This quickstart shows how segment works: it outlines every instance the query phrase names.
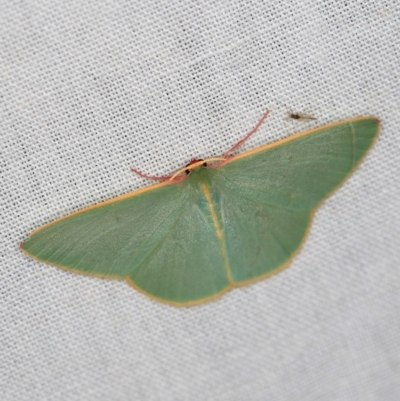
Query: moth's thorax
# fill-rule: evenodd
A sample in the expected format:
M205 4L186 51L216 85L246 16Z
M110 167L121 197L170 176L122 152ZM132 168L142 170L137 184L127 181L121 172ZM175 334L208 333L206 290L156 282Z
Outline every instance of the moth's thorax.
M199 166L190 171L190 173L188 179L195 180L199 180L203 179L208 176L210 172L208 167L200 166Z
M214 174L216 170L215 169L211 169L205 166L199 166L199 167L192 170L191 170L189 175L186 181L192 185L198 186L197 185L209 184L211 179Z

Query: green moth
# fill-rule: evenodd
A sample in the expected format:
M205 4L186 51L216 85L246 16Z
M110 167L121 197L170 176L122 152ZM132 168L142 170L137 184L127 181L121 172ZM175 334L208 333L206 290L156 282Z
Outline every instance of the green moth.
M124 279L135 288L153 299L176 306L185 306L203 303L216 298L233 288L243 286L268 277L287 267L306 239L315 211L320 204L349 177L374 143L379 131L379 121L371 117L362 117L321 127L234 156L230 154L255 132L267 116L268 111L253 130L221 158L207 159L203 161L194 160L191 164L170 177L162 177L162 182L87 208L48 224L31 233L29 239L20 246L23 251L37 260L75 272L103 278Z

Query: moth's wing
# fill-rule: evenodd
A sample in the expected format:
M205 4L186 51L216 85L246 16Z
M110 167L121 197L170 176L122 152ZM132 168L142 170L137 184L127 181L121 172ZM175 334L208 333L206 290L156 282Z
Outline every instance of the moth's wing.
M237 284L271 274L288 264L301 245L308 231L314 209L334 190L342 183L356 167L373 143L379 131L379 121L372 118L360 118L320 128L238 156L230 163L215 171L213 182L214 189L218 194L220 207L219 212L225 238L229 263L233 280Z
M125 278L136 287L149 295L171 303L182 303L195 302L207 297L211 297L227 288L228 283L219 245L211 217L200 211L196 204L198 193L185 183L155 186L156 189L144 190L100 204L49 224L31 234L30 238L21 246L24 251L39 260L78 272L107 278Z
M187 305L205 302L228 290L230 286L226 262L221 251L221 244L209 204L201 184L195 177L190 176L182 185L186 190L187 196L180 206L179 217L174 221L174 225L163 239L152 252L151 256L144 260L141 265L130 274L128 281L136 287L160 299L175 305Z

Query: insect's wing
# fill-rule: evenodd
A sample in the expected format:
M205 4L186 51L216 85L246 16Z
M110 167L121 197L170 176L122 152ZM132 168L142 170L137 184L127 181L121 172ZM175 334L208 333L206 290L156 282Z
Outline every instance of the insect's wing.
M203 201L198 198L199 192L185 182L180 184L154 186L155 189L138 191L123 197L87 209L49 224L34 232L22 246L24 251L39 260L81 273L110 278L125 278L138 289L149 295L164 301L177 304L195 302L215 295L228 287L228 283L218 241L211 216L202 213L197 205Z
M233 161L215 171L213 191L218 192L220 207L219 213L223 228L230 268L234 282L238 284L271 274L288 264L301 245L307 233L314 210L326 197L342 183L356 167L373 143L379 131L379 121L372 118L360 118L320 128L268 146L262 147L235 157Z

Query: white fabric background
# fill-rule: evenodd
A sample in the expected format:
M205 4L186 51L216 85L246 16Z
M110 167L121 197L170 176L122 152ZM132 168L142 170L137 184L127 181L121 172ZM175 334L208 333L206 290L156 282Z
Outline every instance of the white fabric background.
M0 169L1 179L0 202L1 245L0 252L0 400L20 400L400 400L400 394L400 72L400 9L398 0L378 1L289 0L273 1L67 1L44 0L17 2L0 1ZM220 155L251 129L268 107L272 114L243 151L318 125L363 115L380 117L383 128L376 144L352 178L319 209L306 244L289 269L267 280L229 293L216 301L197 307L179 309L154 302L123 283L79 276L33 261L19 251L18 246L34 228L76 210L150 184L128 171L131 166L152 175L168 174L185 165L193 157ZM312 114L319 118L315 124L287 120L288 110Z

